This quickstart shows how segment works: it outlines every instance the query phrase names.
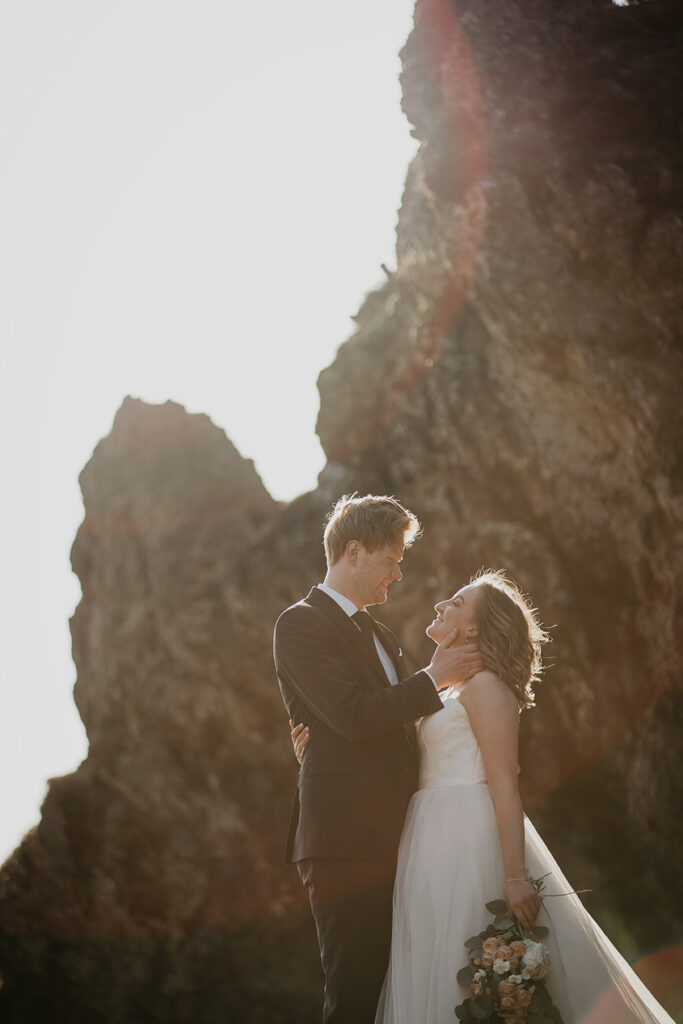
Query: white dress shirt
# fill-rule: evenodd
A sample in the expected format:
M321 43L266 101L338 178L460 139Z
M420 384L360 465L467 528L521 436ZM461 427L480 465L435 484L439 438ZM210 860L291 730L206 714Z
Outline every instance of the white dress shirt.
M375 632L373 631L374 637L374 641L378 656L391 685L394 685L399 682L394 664ZM352 600L344 595L321 583L316 586L334 600L347 615L351 617L359 610ZM431 674L425 669L423 669L432 681L436 689L436 684Z

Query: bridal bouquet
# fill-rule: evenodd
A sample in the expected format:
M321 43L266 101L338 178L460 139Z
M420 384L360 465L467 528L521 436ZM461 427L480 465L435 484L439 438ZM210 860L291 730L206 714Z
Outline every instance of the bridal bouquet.
M470 987L472 995L454 1009L458 1020L467 1024L478 1024L482 1021L497 1022L503 1021L507 1024L547 1024L563 1024L561 1015L552 1002L543 980L550 966L549 951L539 940L548 934L548 928L536 926L531 933L533 938L526 937L520 923L509 914L506 903L502 900L495 900L486 904L486 908L495 918L483 931L467 940L465 945L469 952L470 964L462 968L457 975L458 984ZM536 879L534 883L539 894L543 886L543 879Z

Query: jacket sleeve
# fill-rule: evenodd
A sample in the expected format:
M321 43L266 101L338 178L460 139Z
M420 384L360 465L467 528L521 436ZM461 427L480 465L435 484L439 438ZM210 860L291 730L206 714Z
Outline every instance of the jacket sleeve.
M281 682L286 682L322 722L349 741L361 741L382 734L443 708L431 678L422 670L392 686L379 690L371 690L360 685L339 650L338 643L328 626L314 610L298 605L286 610L276 622L274 638L274 654L276 669Z

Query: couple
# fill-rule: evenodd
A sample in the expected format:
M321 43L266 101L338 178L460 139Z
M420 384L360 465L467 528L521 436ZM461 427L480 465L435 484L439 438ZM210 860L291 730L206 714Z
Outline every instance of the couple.
M546 636L516 587L500 573L485 573L435 606L436 617L426 631L437 646L428 667L409 675L396 637L364 609L385 602L389 585L402 578L400 561L421 531L417 518L390 496L342 497L333 508L323 533L328 569L325 581L278 617L274 639L275 665L301 766L285 857L295 863L310 898L325 980L323 1022L333 1024L453 1024L455 1006L471 993L458 985L456 972L468 961L464 942L490 922L484 903L501 897L527 930L538 920L551 928L546 943L553 963L545 983L566 1024L673 1023L573 895L541 905L531 879L549 873L548 892L567 893L571 887L522 810L517 784L517 741L520 710L533 706L532 684L540 672L540 650Z

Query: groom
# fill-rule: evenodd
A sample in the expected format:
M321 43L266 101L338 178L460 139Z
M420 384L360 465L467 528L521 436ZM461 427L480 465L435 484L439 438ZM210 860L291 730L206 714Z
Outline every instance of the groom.
M325 528L324 541L328 569L324 583L314 586L306 598L282 612L274 629L274 658L281 691L291 720L309 729L287 841L286 861L295 863L308 894L315 923L325 981L323 1024L372 1024L390 950L392 895L398 845L406 808L417 783L416 719L443 709L437 688L461 683L483 667L476 647L449 649L454 634L438 646L428 668L409 675L395 635L365 611L366 606L385 603L389 586L402 578L400 561L421 531L418 519L391 496L343 497L335 504Z

